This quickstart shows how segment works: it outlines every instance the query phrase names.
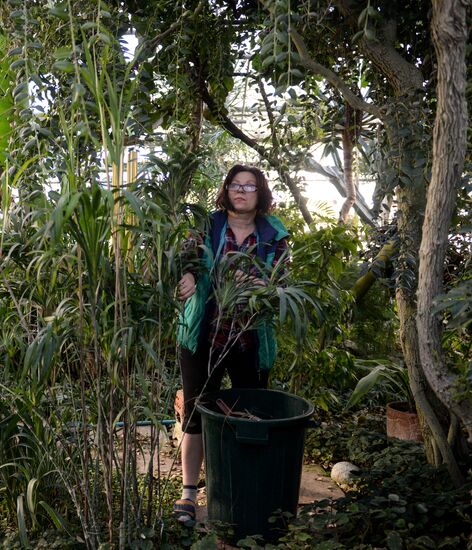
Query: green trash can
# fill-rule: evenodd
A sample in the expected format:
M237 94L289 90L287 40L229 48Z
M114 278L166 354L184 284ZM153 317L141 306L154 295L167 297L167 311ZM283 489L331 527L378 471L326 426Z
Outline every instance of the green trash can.
M305 431L315 407L307 400L281 391L257 389L229 389L203 395L197 404L197 408L202 418L208 515L209 521L232 527L233 534L225 538L233 542L250 535L262 535L265 541L275 540L283 531L284 521L279 511L296 515L299 494L303 456ZM223 410L225 406L232 410L231 415Z

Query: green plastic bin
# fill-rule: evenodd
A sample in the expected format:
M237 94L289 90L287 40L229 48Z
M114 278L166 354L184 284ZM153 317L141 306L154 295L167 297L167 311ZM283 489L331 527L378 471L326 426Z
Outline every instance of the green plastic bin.
M231 526L234 534L226 538L235 541L250 535L262 535L266 541L274 540L281 534L284 522L278 511L296 514L298 502L302 467L305 431L315 407L307 400L281 391L256 389L229 389L203 395L196 406L202 417L208 514L210 522L221 522L223 526ZM216 403L220 399L231 409L247 415L254 415L257 419L226 415ZM278 520L269 522L269 518L278 516Z

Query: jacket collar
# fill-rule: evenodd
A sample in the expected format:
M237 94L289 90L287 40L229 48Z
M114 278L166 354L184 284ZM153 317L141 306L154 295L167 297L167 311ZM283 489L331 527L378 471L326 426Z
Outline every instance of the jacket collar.
M264 259L265 255L264 250L264 245L271 243L275 240L278 232L276 228L274 228L266 216L257 215L255 221L258 238L258 256ZM214 256L216 257L219 247L222 231L227 222L228 217L226 211L216 211L211 214L211 227L210 231L211 243Z

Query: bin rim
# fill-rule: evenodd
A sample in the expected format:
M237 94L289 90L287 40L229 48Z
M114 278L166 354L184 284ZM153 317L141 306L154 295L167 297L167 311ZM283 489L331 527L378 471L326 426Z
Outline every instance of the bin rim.
M279 390L256 388L232 388L230 389L223 389L206 393L201 395L196 402L196 409L201 414L220 419L224 418L226 422L233 424L249 423L262 424L270 426L280 426L302 422L308 424L310 418L314 413L314 406L311 402L304 398L291 393ZM264 392L268 393L279 394L302 401L307 405L307 411L299 415L286 418L265 419L261 419L256 422L249 418L241 418L224 414L223 412L218 412L207 408L201 401L212 396L216 396L225 392L230 392L233 391Z

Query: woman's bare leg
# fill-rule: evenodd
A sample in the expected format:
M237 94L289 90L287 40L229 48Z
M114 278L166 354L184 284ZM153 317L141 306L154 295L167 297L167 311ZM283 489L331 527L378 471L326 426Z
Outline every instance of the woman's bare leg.
M183 485L196 486L199 479L203 458L203 445L202 434L192 434L184 433L181 448L182 471L183 477Z

